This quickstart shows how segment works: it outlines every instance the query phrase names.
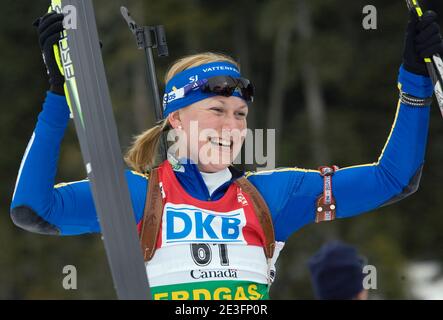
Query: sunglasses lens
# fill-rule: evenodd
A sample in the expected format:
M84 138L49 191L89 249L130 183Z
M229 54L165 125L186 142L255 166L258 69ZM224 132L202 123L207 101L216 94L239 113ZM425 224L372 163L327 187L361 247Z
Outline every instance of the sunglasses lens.
M253 87L249 80L242 78L236 79L232 77L222 76L216 76L208 79L207 83L201 88L204 92L209 92L228 97L232 95L237 88L240 89L241 94L243 98L247 101L252 101L254 92Z
M241 89L242 96L246 101L251 102L253 101L254 92L254 88L252 84L249 80L245 79L239 79L241 84L239 86Z
M219 76L220 77L215 77L208 79L207 87L207 91L220 95L224 96L228 96L232 95L233 91L235 88L233 81L229 77Z

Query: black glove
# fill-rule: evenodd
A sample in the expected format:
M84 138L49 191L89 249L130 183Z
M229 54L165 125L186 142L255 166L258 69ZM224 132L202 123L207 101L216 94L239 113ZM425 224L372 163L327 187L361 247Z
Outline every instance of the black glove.
M403 65L406 70L413 73L425 76L429 76L424 58L429 58L436 53L443 55L443 43L439 25L437 23L437 14L432 11L425 12L419 21L414 8L410 12L410 18L407 27L403 57Z
M64 95L64 78L60 71L55 58L53 47L53 45L58 43L61 38L61 32L63 32L63 24L64 14L58 14L53 11L44 15L44 16L37 19L34 24L38 31L40 47L43 54L43 57L47 70L49 76L50 90L55 93L60 95Z

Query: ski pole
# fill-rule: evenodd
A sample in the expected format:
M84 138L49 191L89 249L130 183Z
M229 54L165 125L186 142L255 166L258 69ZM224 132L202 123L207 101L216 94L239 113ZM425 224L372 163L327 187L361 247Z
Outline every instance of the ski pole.
M163 119L163 110L160 98L157 80L153 55L153 49L157 49L158 55L160 57L165 57L169 55L165 32L163 25L153 26L147 26L139 27L131 16L129 10L123 6L121 8L121 13L128 25L130 30L136 38L138 50L144 50L147 64L147 69L148 81L151 89L151 93L155 110L156 121L158 122ZM166 140L163 133L160 142L160 155L162 163L167 157L167 147Z
M434 87L435 96L441 112L443 117L443 86L442 88L443 80L443 62L439 54L435 54L429 58L425 58L426 66L429 74L432 80ZM419 19L420 20L423 14L423 12L417 0L406 0L407 5L409 10L415 9Z

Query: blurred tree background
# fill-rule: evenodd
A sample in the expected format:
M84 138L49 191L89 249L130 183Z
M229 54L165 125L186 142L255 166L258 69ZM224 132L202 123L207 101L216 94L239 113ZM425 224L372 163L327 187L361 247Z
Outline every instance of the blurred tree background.
M157 72L161 84L167 67L178 57L203 51L214 51L230 54L241 63L243 73L255 83L257 92L248 123L250 128L277 128L277 166L294 166L312 168L325 164L336 164L341 167L376 161L388 135L394 118L398 94L396 86L398 68L401 62L404 32L408 17L404 1L377 1L299 0L239 0L235 1L171 0L154 1L128 0L94 0L105 64L122 146L126 150L133 136L153 124L153 112L146 84L144 59L119 12L120 5L126 5L139 24L164 24L166 29L171 57L157 61ZM0 25L1 70L0 147L0 193L0 299L70 299L115 298L110 274L100 235L86 235L78 237L46 237L25 232L15 227L9 218L9 207L21 159L36 122L48 86L46 74L32 21L46 11L50 1L8 1ZM414 298L406 266L412 261L426 261L443 262L443 200L441 196L443 171L439 169L443 160L443 127L439 109L433 104L425 168L419 192L401 202L355 218L305 227L290 238L279 259L277 278L270 292L274 299L313 299L306 260L325 242L331 239L341 239L356 246L378 270L378 288L369 293L373 299L391 299ZM61 152L57 182L80 180L86 177L73 124L71 124L64 140ZM62 288L63 266L76 265L78 273L78 290L67 291ZM377 30L364 30L362 9L369 3L377 8ZM427 0L422 5L440 13L440 23L443 16L442 1Z

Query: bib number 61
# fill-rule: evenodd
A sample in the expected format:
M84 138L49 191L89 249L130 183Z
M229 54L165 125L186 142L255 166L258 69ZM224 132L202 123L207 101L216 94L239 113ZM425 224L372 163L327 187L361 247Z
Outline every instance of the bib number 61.
M209 264L212 260L212 250L211 245L204 243L199 243L197 244L191 244L190 247L191 251L191 255L196 265L201 266L205 266ZM217 244L220 258L220 264L223 266L228 266L229 262L227 248L227 244Z

